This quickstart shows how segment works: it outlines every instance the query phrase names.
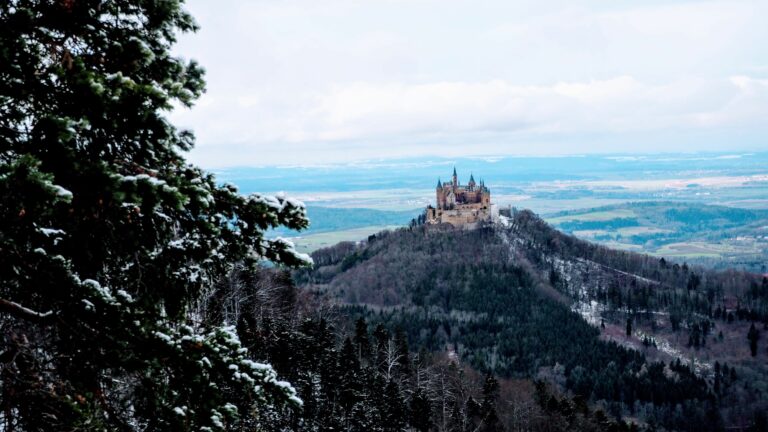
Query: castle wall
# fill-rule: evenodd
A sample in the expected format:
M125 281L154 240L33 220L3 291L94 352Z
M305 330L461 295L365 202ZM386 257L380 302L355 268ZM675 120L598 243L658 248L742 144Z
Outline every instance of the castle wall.
M492 214L490 209L486 208L464 206L461 208L446 210L429 208L427 211L427 221L430 223L447 223L456 226L462 226L468 224L472 224L483 221L492 220Z

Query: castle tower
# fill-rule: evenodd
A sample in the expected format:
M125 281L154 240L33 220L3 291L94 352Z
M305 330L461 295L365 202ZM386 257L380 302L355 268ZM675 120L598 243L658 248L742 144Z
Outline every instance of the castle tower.
M458 187L458 181L457 174L455 166L454 166L452 179L453 187Z
M474 179L473 174L471 174L470 177L468 184L469 190L471 191L475 189L476 183Z
M444 206L445 198L445 194L443 188L443 184L442 182L439 178L438 181L436 189L436 207L441 210Z

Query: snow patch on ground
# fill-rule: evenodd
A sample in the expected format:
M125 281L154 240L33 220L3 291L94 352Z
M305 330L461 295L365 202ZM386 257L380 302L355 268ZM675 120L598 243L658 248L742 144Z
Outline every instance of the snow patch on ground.
M599 326L602 320L601 313L603 309L602 305L598 302L594 300L587 302L582 301L580 302L576 302L571 308L572 311L577 313L583 317L588 323L594 326Z
M634 335L641 340L645 339L646 337L653 343L655 343L657 349L673 358L678 359L683 363L687 363L692 366L693 370L699 375L712 373L713 369L713 365L710 363L694 357L690 357L675 347L667 340L661 337L648 334L640 330L635 330Z

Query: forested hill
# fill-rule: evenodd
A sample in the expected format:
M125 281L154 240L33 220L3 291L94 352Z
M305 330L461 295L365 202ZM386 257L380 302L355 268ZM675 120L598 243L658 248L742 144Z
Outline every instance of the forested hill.
M437 352L456 352L462 363L472 368L521 379L544 378L569 393L606 407L616 416L633 416L644 422L682 430L716 430L723 425L748 425L765 406L765 383L758 379L735 385L741 372L750 377L764 375L765 348L759 346L751 359L746 326L762 328L766 318L768 283L764 277L740 272L714 272L635 253L613 250L577 239L555 230L529 211L518 211L500 224L462 231L447 227L420 226L377 234L359 245L344 243L314 253L315 269L295 275L299 284L344 304L350 316L360 315L406 333L411 346ZM732 345L735 353L716 349Z

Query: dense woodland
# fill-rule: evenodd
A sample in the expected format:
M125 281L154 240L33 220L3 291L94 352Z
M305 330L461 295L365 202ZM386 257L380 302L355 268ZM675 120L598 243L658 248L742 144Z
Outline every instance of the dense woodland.
M543 380L517 379L499 379L494 374L482 373L452 356L409 345L410 338L402 324L371 315L371 311L358 307L340 307L322 302L322 298L295 287L289 273L272 270L246 271L239 269L220 282L202 304L201 315L207 322L234 322L243 344L256 358L270 362L281 376L293 383L304 405L298 409L290 407L271 413L269 420L260 424L263 430L438 431L499 431L503 430L586 431L622 431L639 430L636 425L618 420L601 410L591 408L584 398L567 396Z
M475 370L490 371L503 377L536 377L560 384L561 389L604 407L611 415L638 418L650 423L683 430L717 430L723 425L722 413L729 413L729 407L751 407L749 414L739 413L759 422L764 404L763 379L758 369L744 371L750 383L738 383L739 372L725 363L724 380L720 373L695 373L686 361L646 359L641 352L602 340L600 327L591 326L568 306L576 300L603 304L603 315L609 320L628 321L628 327L665 312L672 330L689 335L691 345L713 340L717 320L727 323L729 313L732 320L756 321L751 340L746 331L738 343L747 357L750 340L758 344L765 303L763 277L740 272L717 272L668 262L649 256L617 251L578 240L556 231L528 211L515 212L507 227L490 226L470 231L424 226L373 235L362 245L343 244L315 253L316 269L300 273L296 279L307 288L355 306L351 310L391 329L402 328L412 344L437 352L451 350ZM753 377L763 381L763 384L751 382Z
M558 266L557 260L566 257L572 261L586 261L600 267L594 273L604 278L591 283L588 272L582 274L581 280L572 280L572 287L566 280L552 280L552 285L564 293L572 295L585 295L584 288L589 298L597 298L617 309L625 308L634 313L651 310L670 310L679 315L680 320L692 318L697 314L715 317L717 309L732 309L739 318L768 323L768 277L738 270L720 271L673 262L647 255L617 250L580 240L553 229L530 211L516 211L509 232L517 236L520 247L516 248L517 252L540 271L567 273L569 269Z

